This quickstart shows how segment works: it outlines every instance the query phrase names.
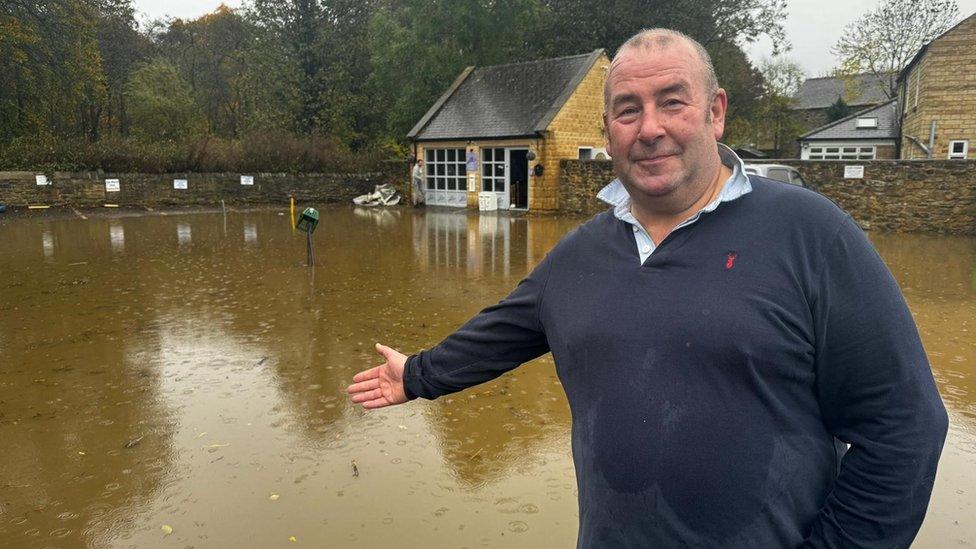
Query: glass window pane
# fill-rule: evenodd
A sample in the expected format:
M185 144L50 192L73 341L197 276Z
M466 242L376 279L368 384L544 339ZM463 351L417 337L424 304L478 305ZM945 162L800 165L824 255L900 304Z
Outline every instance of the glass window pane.
M454 149L449 149L445 152L447 153L446 159L448 162L452 162L456 161L456 150Z
M485 162L491 162L493 158L492 154L493 150L489 148L488 149L484 149L482 150L483 160Z
M437 149L437 153L436 155L437 161L442 162L444 161L445 157L445 150L443 149Z
M446 167L446 173L448 176L452 176L456 175L456 165L454 164L448 164Z
M504 165L502 164L495 164L495 176L498 177L504 177Z
M837 153L839 152L839 148L835 147L827 147L826 150L827 153Z
M426 162L429 163L434 161L434 151L430 149L426 149L428 150L425 150Z
M857 148L855 147L847 147L843 148L843 150L844 153L855 153L857 152Z
M429 190L433 190L435 187L435 178L433 177L428 177L426 180L426 188Z
M438 177L437 180L437 188L440 190L444 190L446 186L446 182L444 178L442 177Z

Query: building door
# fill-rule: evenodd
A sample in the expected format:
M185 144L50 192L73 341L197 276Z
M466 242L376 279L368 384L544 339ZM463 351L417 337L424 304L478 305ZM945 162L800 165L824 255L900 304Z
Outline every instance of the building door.
M528 203L528 168L527 149L509 149L508 163L510 204L515 208L522 209L527 209Z
M495 147L493 148L483 148L481 152L482 164L482 192L491 192L495 194L499 210L506 210L512 208L527 208L528 200L528 172L527 149L523 148L513 148Z

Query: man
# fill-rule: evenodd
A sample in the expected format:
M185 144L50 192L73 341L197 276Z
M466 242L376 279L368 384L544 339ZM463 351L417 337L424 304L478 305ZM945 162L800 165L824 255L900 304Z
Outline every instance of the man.
M423 170L423 160L418 157L412 171L412 203L415 207L425 203L424 177Z
M857 225L831 202L811 191L744 174L742 161L717 141L723 134L727 97L717 84L707 53L689 37L657 28L634 36L616 54L607 78L605 124L617 179L598 195L615 206L568 234L506 299L479 314L434 348L409 357L379 344L385 364L355 375L351 398L369 409L404 402L414 397L434 398L490 379L550 350L573 413L572 438L580 504L579 547L908 547L924 518L948 421L911 316L895 282Z

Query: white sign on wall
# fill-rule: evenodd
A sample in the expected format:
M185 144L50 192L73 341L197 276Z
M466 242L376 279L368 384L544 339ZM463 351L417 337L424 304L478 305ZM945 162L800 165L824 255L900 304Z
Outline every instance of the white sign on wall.
M844 168L844 179L863 179L864 175L864 165L846 165Z
M477 179L475 174L468 174L468 182L467 189L469 192L473 192L477 190Z
M120 179L105 179L105 188L106 192L120 192Z
M186 190L188 187L188 180L184 179L174 179L173 184L174 189Z
M44 186L49 185L49 181L45 175L44 175L39 174L35 176L36 184L36 185L40 186Z
M254 184L254 177L251 175L241 175L240 182L241 180L241 185L250 186Z

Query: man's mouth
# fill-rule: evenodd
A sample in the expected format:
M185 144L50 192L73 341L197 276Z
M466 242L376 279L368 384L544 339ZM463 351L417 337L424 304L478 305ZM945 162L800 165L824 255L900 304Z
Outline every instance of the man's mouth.
M638 164L647 165L651 165L658 164L673 156L673 154L667 154L663 155L658 155L638 158L633 161Z

